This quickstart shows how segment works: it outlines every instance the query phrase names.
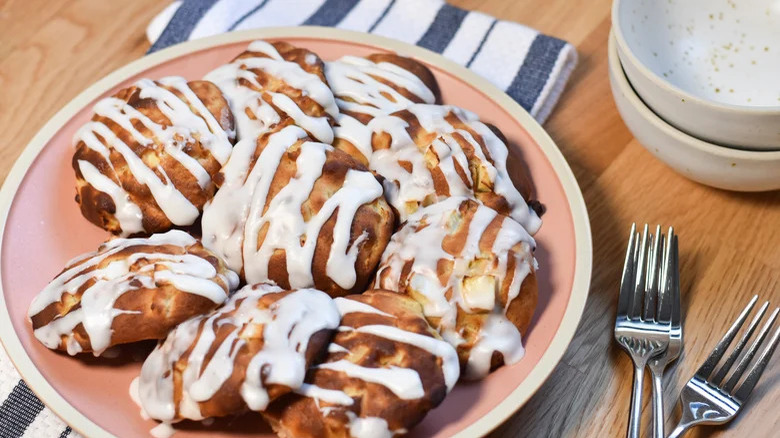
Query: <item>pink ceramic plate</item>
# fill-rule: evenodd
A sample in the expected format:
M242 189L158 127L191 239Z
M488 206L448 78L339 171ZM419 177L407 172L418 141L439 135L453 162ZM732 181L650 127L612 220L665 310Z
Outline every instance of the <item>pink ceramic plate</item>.
M74 198L74 176L70 164L72 154L71 139L75 130L90 117L93 102L142 77L157 78L167 75L180 75L194 80L240 53L251 39L282 39L317 52L326 61L348 54L364 55L377 51L395 51L426 63L433 71L441 87L444 102L468 108L502 129L511 143L510 167L528 166L539 198L547 207L542 230L538 233L539 285L540 300L535 319L525 340L527 355L518 365L502 368L479 383L459 384L440 407L430 413L411 435L420 437L471 436L486 434L520 408L551 373L573 337L586 301L591 269L591 239L585 203L570 169L549 136L522 108L502 92L468 70L427 50L376 36L331 29L298 27L267 29L228 34L182 44L140 59L102 79L78 96L40 130L15 164L0 193L0 271L2 282L0 297L0 334L8 354L32 390L53 410L75 429L87 436L144 436L156 423L142 420L127 391L131 381L139 372L144 351L149 351L149 345L124 349L118 358L69 357L48 350L35 340L25 313L32 298L74 255L93 250L109 236L82 218ZM211 425L187 424L175 437L254 436L270 433L258 415L247 415L237 420L217 422Z

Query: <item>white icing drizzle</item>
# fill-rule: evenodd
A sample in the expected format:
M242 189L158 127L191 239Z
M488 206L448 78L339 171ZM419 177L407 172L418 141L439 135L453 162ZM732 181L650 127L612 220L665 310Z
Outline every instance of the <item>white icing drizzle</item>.
M315 369L333 370L343 373L349 377L385 386L399 398L403 400L412 400L423 397L425 393L419 373L415 369L398 367L392 365L379 368L365 367L344 359L319 364ZM338 331L355 331L414 346L442 359L442 371L447 389L451 390L458 378L460 370L457 353L451 345L434 337L400 329L391 325L374 324L358 327L340 325ZM405 433L405 430L390 431L385 419L374 417L361 417L349 410L344 410L349 422L347 426L352 437L388 437ZM341 406L353 406L355 401L350 396L341 390L324 388L311 384L303 384L296 392L301 395L312 398L319 410L327 417L334 408L329 406L321 406L321 402ZM395 318L394 316L363 302L347 298L336 298L334 301L342 318L351 313L362 313L375 314ZM333 341L328 349L331 354L350 351Z
M349 428L350 436L353 438L390 438L397 434L404 434L406 430L391 431L386 420L376 417L359 417L352 412L348 410L347 415L350 421Z
M395 64L388 62L375 63L363 57L346 56L336 61L325 63L325 74L331 88L336 96L336 102L342 111L365 114L375 117L388 114L405 108L415 103L392 87L378 80L380 78L408 91L419 98L421 102L432 104L435 100L435 95L419 77ZM372 131L357 119L342 113L337 119L337 126L334 130L336 138L342 138L350 142L368 159L372 155L371 138Z
M470 262L483 256L478 244L488 226L499 215L487 206L479 205L470 222L465 244L460 254L454 257L442 248L443 239L458 228L462 219L455 219L459 207L468 198L454 197L422 209L410 216L406 225L393 236L384 253L378 271L375 287L398 290L402 269L409 260L413 262L407 278L407 289L425 297L421 302L426 318L440 318L437 328L445 340L456 347L464 342L457 321L458 308L468 313L488 310L492 312L485 320L464 371L464 377L476 378L487 375L493 351L501 352L507 365L521 360L524 352L519 331L505 316L506 308L499 307L496 294L507 276L512 278L506 306L516 297L525 278L532 270L530 263L536 263L531 254L535 241L521 225L506 217L502 221L489 257L496 259L494 270L468 286L463 285L468 279ZM453 262L453 273L444 284L440 283L437 268L440 259ZM515 266L513 271L508 272L509 250L513 251ZM519 242L521 253L514 253Z
M353 117L343 113L336 118L337 126L333 128L335 138L343 139L354 145L367 160L373 154L371 142L372 132L368 127Z
M349 350L336 343L330 343L328 347L328 353L345 353L349 354L350 352Z
M409 344L426 351L435 356L442 358L442 369L446 386L448 391L453 388L459 377L460 372L458 355L452 346L446 342L433 337L411 332L387 325L366 325L353 329L358 332L369 334L398 342Z
M185 145L196 140L221 164L226 163L232 149L230 139L232 133L226 132L190 87L186 79L179 77L165 77L156 82L143 78L133 85L139 89L139 98L152 100L169 122L169 126L156 123L140 111L121 99L110 97L98 101L94 107L95 114L108 119L115 123L130 135L135 142L144 147L154 147L155 143L162 145L164 152L188 170L203 188L210 182L210 176L200 163L183 150ZM174 185L163 168L158 165L152 168L143 160L103 122L89 121L76 132L73 141L74 145L83 142L86 147L100 153L113 172L117 172L110 158L111 150L119 153L127 164L131 174L139 183L148 187L156 203L173 224L182 226L191 225L199 215L199 211ZM125 235L144 231L140 218L140 209L131 200L127 191L108 177L100 173L94 166L80 159L79 167L86 182L111 197L118 210L116 216ZM152 138L147 137L133 126L133 121L139 122L151 132ZM168 88L178 91L185 99L180 97Z
M186 247L198 243L195 239L183 231L173 230L166 233L153 235L148 238L117 238L105 243L95 252L86 254L74 260L34 298L28 311L28 316L32 318L52 304L60 302L65 293L75 294L87 281L95 281L83 293L80 299L80 308L58 317L34 331L35 336L49 348L55 349L64 341L69 354L74 355L82 350L72 334L78 324L82 324L89 337L93 353L98 356L111 345L112 325L115 316L130 312L114 308L115 303L124 293L143 288L154 289L158 283L169 283L183 292L200 295L218 304L223 302L227 296L238 284L238 276L231 271L221 275L207 260L192 254L177 255L151 252L137 252L97 268L106 259L122 250L142 245L158 246L167 245ZM130 267L143 258L150 262L135 271L130 271ZM217 280L229 287L226 292Z
M387 62L375 63L365 58L353 56L345 56L336 61L325 63L325 75L333 91L337 98L336 102L341 109L368 114L375 116L387 114L404 108L414 103L392 87L375 79L378 77L409 91L423 102L432 103L436 100L433 93L419 77L395 64ZM353 101L345 101L345 97Z
M297 141L306 137L306 132L296 126L288 126L270 136L261 157L250 170L249 166L250 160L257 146L254 139L241 140L235 145L232 157L223 168L224 182L213 198L204 208L202 223L204 245L213 250L222 257L230 268L238 272L243 268L243 249L245 229L250 212L262 207L266 201L266 197L277 168L285 151Z
M129 395L132 401L139 407L140 415L143 420L149 420L150 418L141 405L140 397L139 392L139 387L140 377L136 376L138 377L133 378L129 387Z
M177 100L170 96L171 92L164 88L149 86L154 84L148 80L141 89L140 97L145 99L151 98L166 105L159 105L162 112L177 126L197 127L200 142L215 158L220 164L224 164L231 154L230 137L236 134L232 131L225 131L222 122L217 120L189 86L185 78L179 77L165 77L158 80L161 85L172 88L181 93L186 98L187 102ZM184 106L188 103L196 108L197 114L186 112ZM204 130L204 121L209 130Z
M150 430L150 435L155 438L169 438L174 435L175 431L171 425L167 423L161 423L156 426Z
M507 147L486 125L480 122L475 114L454 106L415 104L407 108L417 119L424 130L437 133L439 137L427 148L438 157L438 167L444 175L449 188L450 196L463 196L475 198L469 167L467 156L453 135L457 134L467 141L473 149L476 161L492 183L494 192L507 200L511 208L510 216L532 233L536 232L542 224L537 214L531 209L513 184L506 170ZM408 123L395 115L376 117L367 125L373 133L387 132L392 138L390 148L373 152L368 166L385 178L385 191L387 199L399 212L402 220L408 218L407 203L413 202L421 204L429 197L436 194L432 175L425 159L425 153L421 152L407 131ZM481 136L490 156L489 161L478 141L465 129L457 129L444 118L451 112ZM413 165L411 173L399 164L405 160ZM469 184L465 183L456 169L456 165L465 173Z
M411 400L420 398L424 396L425 392L418 372L412 369L393 366L385 368L371 368L361 366L347 360L342 359L337 361L320 364L317 369L327 369L341 372L352 378L360 379L369 382L383 385L401 399L406 400Z
M492 354L497 351L502 353L505 363L509 365L517 363L524 357L525 351L523 347L520 333L517 329L504 315L500 310L494 310L483 323L478 340L472 348L467 363L468 376L478 377L487 375L490 371Z
M295 390L296 393L313 399L319 403L320 400L328 403L346 406L351 406L355 401L343 391L330 389L322 388L315 385L304 383L301 387Z
M244 337L262 325L263 348L250 359L239 391L248 408L263 411L270 401L265 384L279 384L295 389L302 385L306 370L305 354L312 336L321 330L337 328L339 321L338 310L328 295L313 289L297 290L279 299L267 308L258 308L258 299L265 294L282 291L276 286L264 284L255 286L246 286L237 292L219 309L210 315L193 318L180 325L149 355L142 368L139 387L139 398L144 409L152 418L167 422L182 418L197 420L203 419L198 403L211 399L232 374L236 358L246 341ZM183 357L186 361L186 367L182 373L182 389L180 405L174 406L173 369ZM235 328L213 349L218 329L228 324ZM208 362L204 367L205 358L213 352Z
M79 160L78 163L79 168L85 180L98 191L105 193L110 196L114 203L116 208L114 216L116 217L124 231L130 233L140 231L144 229L142 222L143 214L139 206L132 202L128 194L123 188L108 177L104 175L90 162L83 160Z
M394 318L395 316L380 310L370 305L360 301L342 298L337 298L336 301L337 306L342 316L351 313L367 313L376 314L388 317Z
M264 90L254 74L250 70L257 69L282 80L288 85L301 91L303 96L309 97L319 104L328 114L335 118L339 113L332 91L317 75L309 73L296 63L284 60L274 46L264 41L259 40L251 43L248 47L249 52L260 53L268 57L250 57L239 59L218 68L206 75L205 79L212 81L222 90L235 114L238 129L239 139L255 138L280 121L281 117L271 105L263 100L262 96L265 92L271 97L273 104L319 141L326 143L333 143L333 131L326 117L315 117L305 114L292 99L283 94ZM255 89L239 84L240 78L248 81ZM305 61L310 64L314 64L316 60L307 56ZM247 110L254 116L249 117Z
M343 325L339 327L339 331L355 331L369 334L398 342L409 344L424 350L433 355L442 359L442 371L448 391L452 389L459 376L459 365L457 353L451 345L436 338L400 329L394 326L381 324L373 324L356 328ZM335 302L342 317L351 313L371 313L394 318L394 316L382 311L371 305L360 301L347 298L336 298ZM412 390L418 392L423 390L421 383L419 387ZM396 393L400 398L404 398L400 394ZM419 374L416 379L419 383ZM382 384L377 380L373 382Z
M285 153L293 144L307 136L300 127L288 126L268 137L268 142L251 170L246 168L246 161L254 151L255 144L244 141L237 143L235 153L223 170L224 183L211 202L205 207L202 223L204 244L222 256L231 268L238 271L242 269L248 282L254 283L268 280L268 265L275 250L285 250L290 285L294 288L313 287L312 262L321 226L338 210L336 222L333 229L333 239L326 267L326 274L343 289L351 289L356 281L355 263L360 245L367 236L363 234L350 245L352 223L358 209L382 196L382 186L369 171L349 170L341 188L330 196L318 212L305 222L300 208L311 194L316 180L321 176L327 153L333 151L332 147L324 144L306 141L300 146L300 154L296 161L297 173L271 200L267 199L273 178ZM257 241L261 229L267 225L268 229L262 242Z

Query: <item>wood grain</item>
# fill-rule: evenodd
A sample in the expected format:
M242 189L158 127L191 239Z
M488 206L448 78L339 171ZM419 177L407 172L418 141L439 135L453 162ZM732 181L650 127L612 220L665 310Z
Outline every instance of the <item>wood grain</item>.
M631 385L632 362L612 341L615 305L626 236L631 222L674 225L680 236L685 343L682 356L665 377L668 428L677 420L678 411L671 409L681 388L753 292L780 303L780 193L738 194L713 189L688 181L670 170L644 150L623 124L612 101L607 75L607 38L610 25L608 0L458 0L451 3L523 23L573 43L579 51L580 63L556 110L545 126L568 160L584 193L590 215L594 241L593 278L586 310L576 336L562 361L538 393L519 412L493 434L497 437L523 436L532 437L607 437L624 435ZM86 1L6 0L0 4L0 97L0 177L4 180L11 166L33 135L55 112L86 87L109 72L143 55L148 47L144 32L147 22L168 3L154 0ZM740 417L726 427L698 429L687 436L772 436L780 424L777 407L780 403L780 368L775 357ZM649 380L643 422L649 424Z

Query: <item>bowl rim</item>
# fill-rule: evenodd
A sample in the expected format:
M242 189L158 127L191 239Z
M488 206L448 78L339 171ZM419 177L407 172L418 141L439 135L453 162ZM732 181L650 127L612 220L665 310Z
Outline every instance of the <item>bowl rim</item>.
M530 399L551 375L567 350L579 325L589 293L592 271L592 237L589 218L583 195L571 168L561 152L549 135L531 115L503 91L481 76L435 52L397 40L372 34L318 26L297 26L293 27L272 27L225 33L181 43L142 57L115 70L82 91L46 122L24 148L9 172L0 190L0 247L5 234L8 216L17 191L29 167L52 137L77 111L124 80L144 70L178 57L217 46L266 38L318 38L354 42L376 46L420 59L438 67L474 86L516 118L546 156L560 183L571 212L575 243L575 262L572 288L561 322L546 350L524 381L484 416L457 433L454 437L465 438L488 433L503 423ZM113 437L110 433L95 423L69 403L54 388L36 367L23 347L13 326L5 301L0 272L0 341L13 365L32 390L47 407L83 436L94 437Z
M613 0L611 12L612 32L617 44L633 66L639 71L641 75L649 79L657 88L663 88L684 98L686 102L694 103L712 110L733 115L740 114L753 116L757 115L772 116L780 116L780 105L762 106L754 106L733 104L706 99L693 94L662 78L644 64L634 52L624 37L619 18L619 9L624 2L620 0Z
M668 136L674 137L682 143L706 153L725 158L747 161L761 162L775 160L780 160L780 150L747 150L730 148L707 142L692 136L676 128L665 121L648 107L641 98L631 84L625 72L618 54L618 43L616 34L613 29L610 33L608 44L608 67L616 79L621 91L626 95L630 103L640 114L644 119L661 130Z

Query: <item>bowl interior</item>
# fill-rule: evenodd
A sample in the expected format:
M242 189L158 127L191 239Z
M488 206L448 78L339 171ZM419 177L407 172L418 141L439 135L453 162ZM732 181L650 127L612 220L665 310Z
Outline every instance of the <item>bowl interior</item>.
M76 129L90 117L93 102L83 101L65 124L55 130L22 179L10 208L2 241L2 291L13 328L1 336L17 337L34 365L63 399L102 429L119 436L147 436L155 422L141 420L138 409L128 395L129 384L138 373L145 354L154 344L122 348L115 359L98 359L85 355L73 358L47 350L32 335L26 312L31 299L75 255L95 249L108 235L83 219L73 198L74 175L70 165L72 136ZM510 143L510 174L530 172L539 198L546 206L545 223L538 235L539 282L540 300L534 320L525 341L526 357L517 365L500 369L480 383L458 385L450 396L413 431L412 436L437 437L451 436L492 413L519 386L529 384L535 389L540 383L526 379L545 353L562 323L573 289L577 249L575 245L574 219L563 185L545 152L514 115L479 89L441 68L430 65L442 89L445 102L466 107L502 129ZM198 50L148 68L118 84L109 93L141 77L155 78L173 74L195 79L240 53L247 46L245 41ZM208 425L182 423L178 438L197 436L267 436L268 429L258 415L249 415L218 422ZM345 54L363 55L384 49L364 44L335 39L298 37L284 39L317 52L325 59L334 59ZM45 383L29 380L32 390ZM502 406L505 414L520 406Z
M614 31L611 31L608 42L608 53L609 73L622 96L616 96L613 88L613 98L625 97L635 112L641 116L646 126L653 126L655 130L661 131L676 145L684 144L688 148L692 148L722 159L733 161L759 163L763 162L774 163L780 160L780 151L772 150L764 151L746 150L727 147L702 140L680 130L669 123L651 109L633 87L625 72L620 58L618 45Z
M777 78L780 70L780 0L669 0L665 1L621 1L618 6L617 19L626 45L642 64L658 77L687 93L705 100L746 107L780 108L780 82Z

